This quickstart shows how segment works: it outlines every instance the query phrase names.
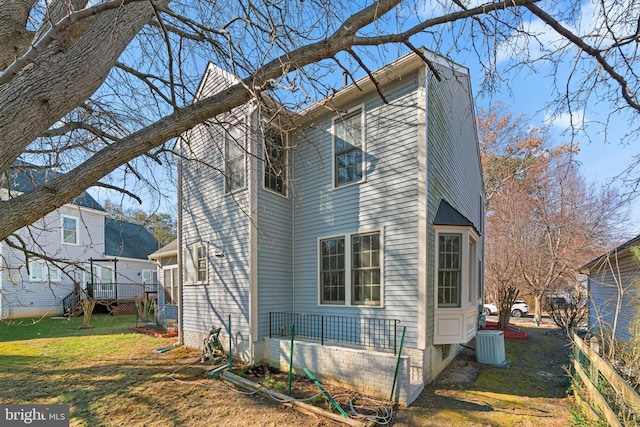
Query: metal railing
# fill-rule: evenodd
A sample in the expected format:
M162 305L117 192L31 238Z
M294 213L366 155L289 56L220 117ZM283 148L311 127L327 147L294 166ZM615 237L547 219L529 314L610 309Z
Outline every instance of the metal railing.
M327 343L343 343L366 347L372 347L378 350L392 350L396 355L398 342L397 338L399 319L390 319L328 315L288 313L269 312L269 338L288 336L291 334L291 324L295 325L294 329L296 338L319 341L323 345Z
M145 294L149 295L149 294L153 295L157 294L157 284L146 284L124 283L88 283L86 286L86 294L91 298L98 300L131 300L137 297Z

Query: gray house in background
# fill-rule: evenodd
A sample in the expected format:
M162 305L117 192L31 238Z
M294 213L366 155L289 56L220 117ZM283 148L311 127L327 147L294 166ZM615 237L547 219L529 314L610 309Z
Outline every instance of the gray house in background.
M182 286L181 340L187 345L199 348L211 326L224 327L220 339L247 363L266 363L287 368L291 331L295 329L293 369L307 368L324 381L341 384L358 391L388 399L392 387L402 332L406 328L395 396L402 403L411 403L424 388L452 359L463 344L475 337L483 291L483 188L474 113L468 70L430 52L423 51L438 72L438 78L415 53L407 55L374 73L388 103L383 102L369 78L362 79L298 114L269 113L251 102L186 133L177 148L182 156L179 180L179 247L181 252ZM210 63L197 94L201 98L222 91L238 79Z
M607 253L602 255L581 267L580 272L586 274L588 278L589 310L589 326L590 330L605 329L619 339L627 341L631 338L630 326L634 316L638 316L640 308L640 236L637 236Z
M32 256L25 258L25 252L4 242L0 242L0 318L13 318L63 314L63 299L73 293L77 284L86 288L87 283L93 283L96 296L114 291L118 285L155 283L156 265L148 261L147 255L157 249L157 241L144 227L106 218L107 213L93 197L84 191L78 198L49 214L29 227L17 231L27 250L45 255L48 260ZM8 176L0 181L0 197L7 198L27 191L53 178L57 173L20 162L17 168L10 170ZM119 297L124 297L133 290L130 286L123 286ZM16 244L17 239L8 238Z

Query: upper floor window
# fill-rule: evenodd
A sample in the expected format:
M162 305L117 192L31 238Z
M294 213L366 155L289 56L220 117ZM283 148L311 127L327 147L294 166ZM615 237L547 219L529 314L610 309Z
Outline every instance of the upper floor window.
M380 231L373 232L349 234L320 240L319 255L320 303L338 305L363 305L382 306L382 279L381 264L382 256Z
M185 264L186 276L185 281L190 284L203 284L207 282L208 259L207 254L207 246L203 244L198 245L194 245L186 249Z
M336 187L347 184L362 181L364 174L363 168L364 164L364 138L363 115L362 109L360 108L342 116L334 119L333 123L334 133L333 137L334 167L334 186Z
M266 127L263 133L265 155L264 172L264 188L275 192L286 197L287 163L287 156L285 140L280 130L270 127Z
M143 269L142 270L142 276L143 284L149 284L153 285L158 283L157 276L157 270Z
M78 245L78 219L74 217L64 216L62 218L62 243L67 244Z
M246 183L246 133L242 122L225 132L225 192L230 193L236 191L245 187Z

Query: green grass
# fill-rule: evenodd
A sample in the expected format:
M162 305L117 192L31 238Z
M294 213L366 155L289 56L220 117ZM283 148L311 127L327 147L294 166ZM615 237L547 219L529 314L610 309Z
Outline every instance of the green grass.
M93 315L89 324L92 327L88 329L77 329L82 326L83 318L79 317L69 319L65 318L52 318L20 319L6 320L0 321L0 342L20 341L45 338L78 336L105 335L128 333L130 328L135 326L135 316L117 316Z

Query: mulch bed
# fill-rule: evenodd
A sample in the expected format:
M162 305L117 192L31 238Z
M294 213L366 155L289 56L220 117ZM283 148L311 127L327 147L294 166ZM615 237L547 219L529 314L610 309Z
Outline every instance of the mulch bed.
M165 338L176 337L178 336L178 332L174 332L164 333L156 331L150 330L140 327L133 327L129 330L139 333L141 333L159 338Z
M528 338L527 332L515 326L516 325L509 324L506 329L499 329L497 323L498 322L486 322L486 327L478 329L483 330L503 330L505 339L519 340L524 340Z

